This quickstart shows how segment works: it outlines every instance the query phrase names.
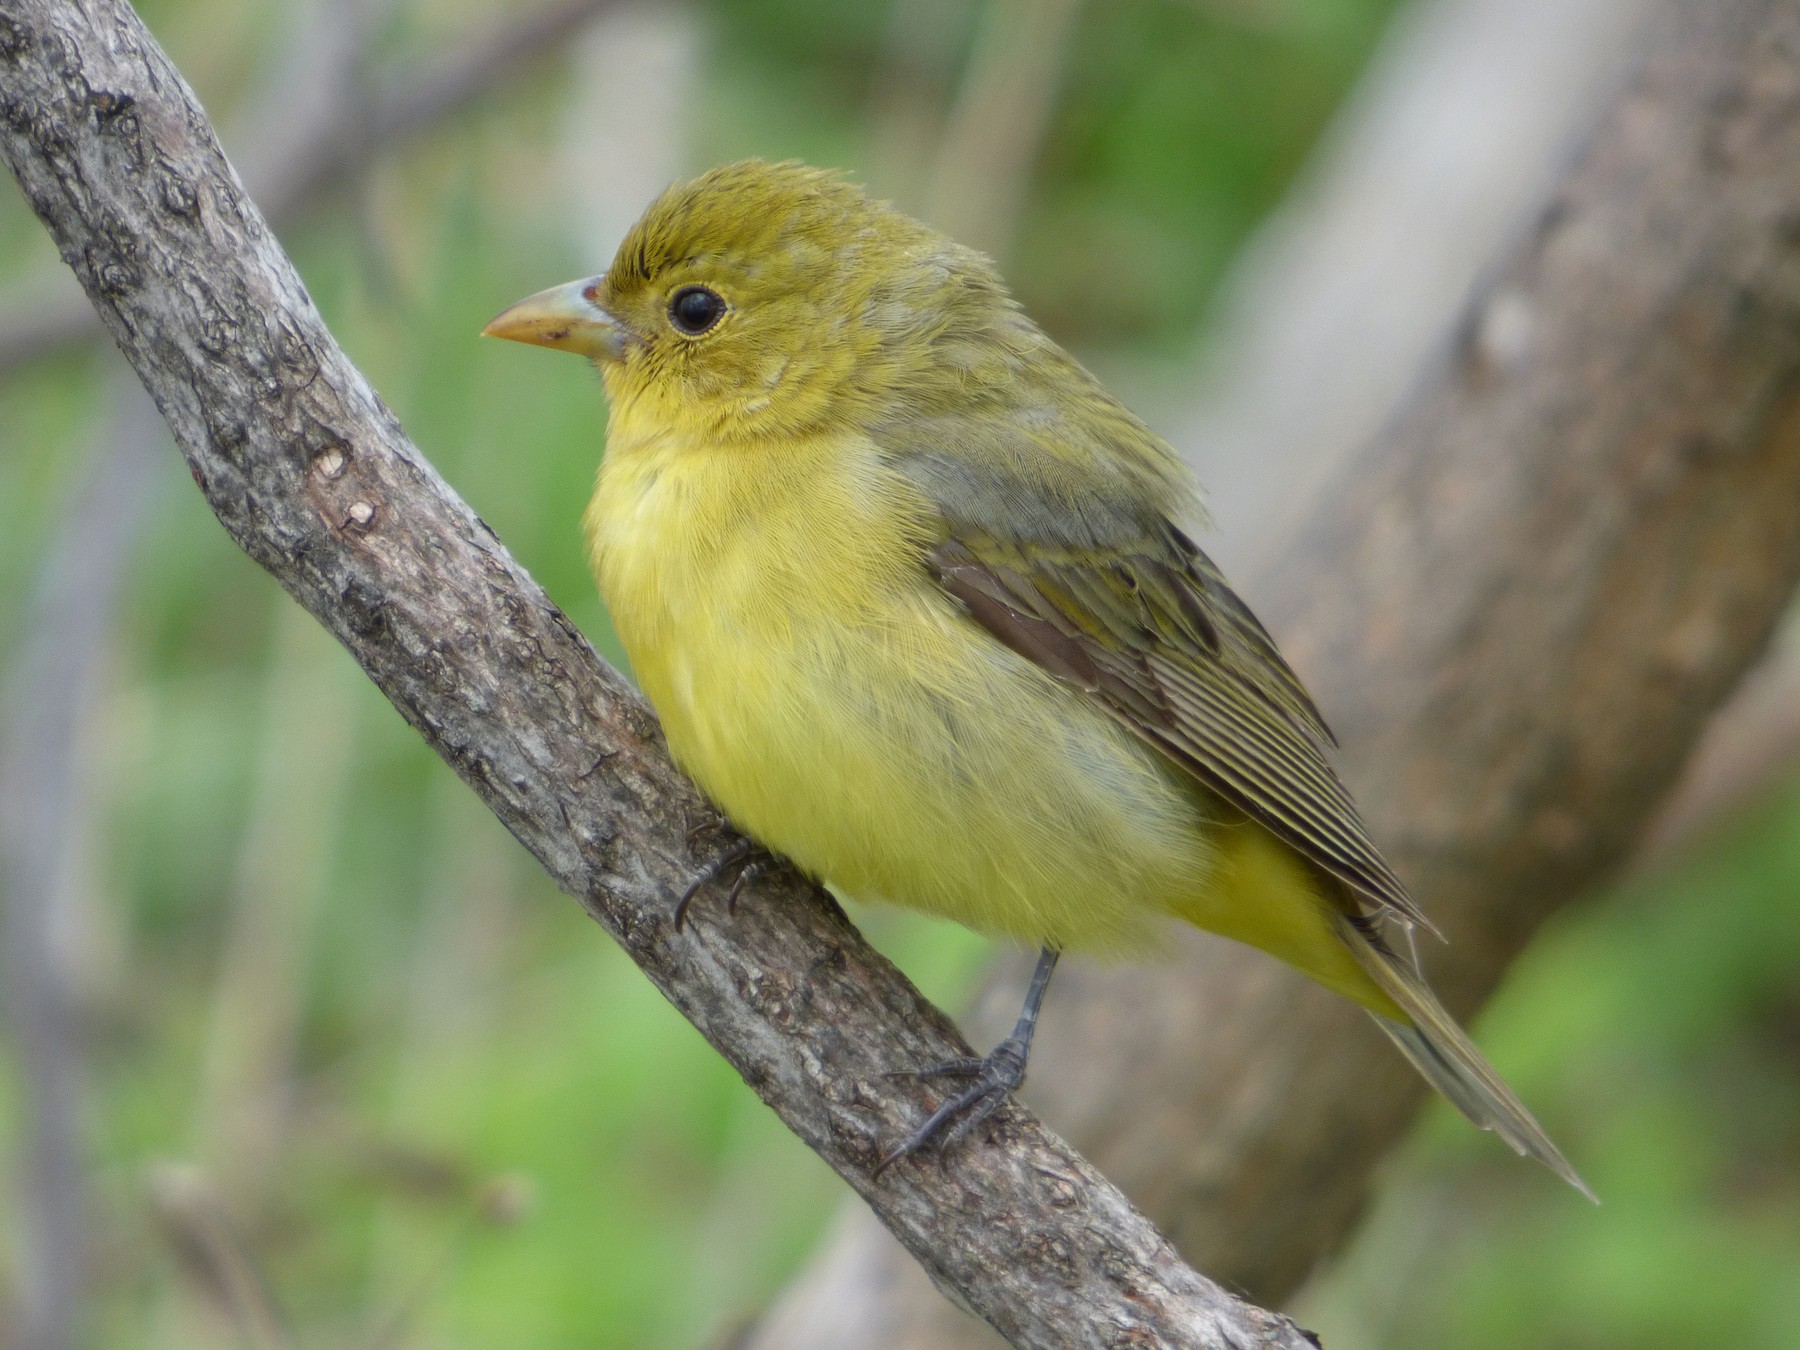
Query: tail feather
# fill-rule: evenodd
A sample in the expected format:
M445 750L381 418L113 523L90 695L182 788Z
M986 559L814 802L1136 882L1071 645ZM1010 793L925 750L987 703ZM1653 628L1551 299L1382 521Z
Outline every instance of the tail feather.
M1373 1013L1374 1019L1432 1086L1478 1127L1496 1132L1517 1154L1536 1158L1589 1199L1598 1202L1595 1195L1525 1107L1435 997L1411 963L1397 955L1346 915L1338 920L1339 934L1367 973L1405 1013L1410 1023Z

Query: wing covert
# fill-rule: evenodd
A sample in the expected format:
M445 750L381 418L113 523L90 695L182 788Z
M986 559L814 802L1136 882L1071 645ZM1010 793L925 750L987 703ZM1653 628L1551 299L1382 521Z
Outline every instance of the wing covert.
M953 529L928 555L928 564L945 590L998 640L1090 694L1124 726L1168 755L1205 785L1377 907L1435 932L1369 838L1359 812L1326 756L1334 741L1312 701L1265 631L1201 552L1171 525L1146 549L1109 553L1097 562L1062 549L1000 544L979 530Z
M1375 846L1328 756L1335 742L1312 700L1267 633L1201 550L1172 521L1202 514L1191 476L1170 448L1069 357L1021 369L1011 384L966 387L954 406L917 407L871 431L884 463L915 488L937 525L923 561L941 585L996 639L1094 697L1113 717L1374 906L1410 923L1433 930Z

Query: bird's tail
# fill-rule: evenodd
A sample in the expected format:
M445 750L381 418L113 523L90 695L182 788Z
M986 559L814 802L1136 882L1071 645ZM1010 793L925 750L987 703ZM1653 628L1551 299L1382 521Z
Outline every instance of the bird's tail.
M1526 1108L1435 997L1413 964L1345 915L1337 919L1340 935L1367 973L1410 1020L1404 1021L1379 1014L1371 1015L1432 1086L1479 1128L1495 1131L1517 1154L1536 1158L1589 1199L1598 1199Z

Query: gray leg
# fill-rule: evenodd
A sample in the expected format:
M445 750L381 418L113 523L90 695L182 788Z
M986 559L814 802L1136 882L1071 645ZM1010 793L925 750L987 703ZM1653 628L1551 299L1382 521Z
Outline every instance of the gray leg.
M1060 953L1049 947L1042 949L1014 1030L985 1057L957 1059L906 1072L918 1077L955 1077L973 1079L969 1086L943 1104L877 1163L876 1175L898 1160L914 1154L935 1141L942 1150L959 1141L988 1119L1024 1080L1032 1040L1042 1002Z

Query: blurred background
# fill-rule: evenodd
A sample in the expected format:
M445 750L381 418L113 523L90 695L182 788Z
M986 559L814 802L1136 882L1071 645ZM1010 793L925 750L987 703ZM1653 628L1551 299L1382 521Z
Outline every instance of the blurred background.
M11 1346L704 1347L727 1345L821 1241L842 1190L411 733L349 661L221 532L16 191L0 200L0 834L7 1056L0 1064L0 1342ZM1247 589L1311 484L1375 431L1614 80L1642 5L1631 0L945 0L475 3L471 0L148 0L139 9L201 96L339 338L427 454L612 660L620 660L580 555L578 523L604 439L599 385L577 364L475 340L487 317L529 290L603 269L622 230L667 181L747 153L833 164L996 257L1030 310L1181 446L1214 490L1218 553ZM1605 1103L1584 1168L1608 1202L1594 1211L1549 1186L1495 1187L1494 1143L1434 1104L1351 1249L1314 1279L1295 1312L1332 1347L1800 1345L1800 779L1792 773L1798 660L1787 642L1734 711L1755 732L1723 748L1633 875L1552 926L1478 1027L1495 1062L1549 1121L1571 1097ZM963 931L868 909L855 916L932 998L958 1008L992 953ZM1571 1083L1560 1047L1575 1042L1610 1081Z

